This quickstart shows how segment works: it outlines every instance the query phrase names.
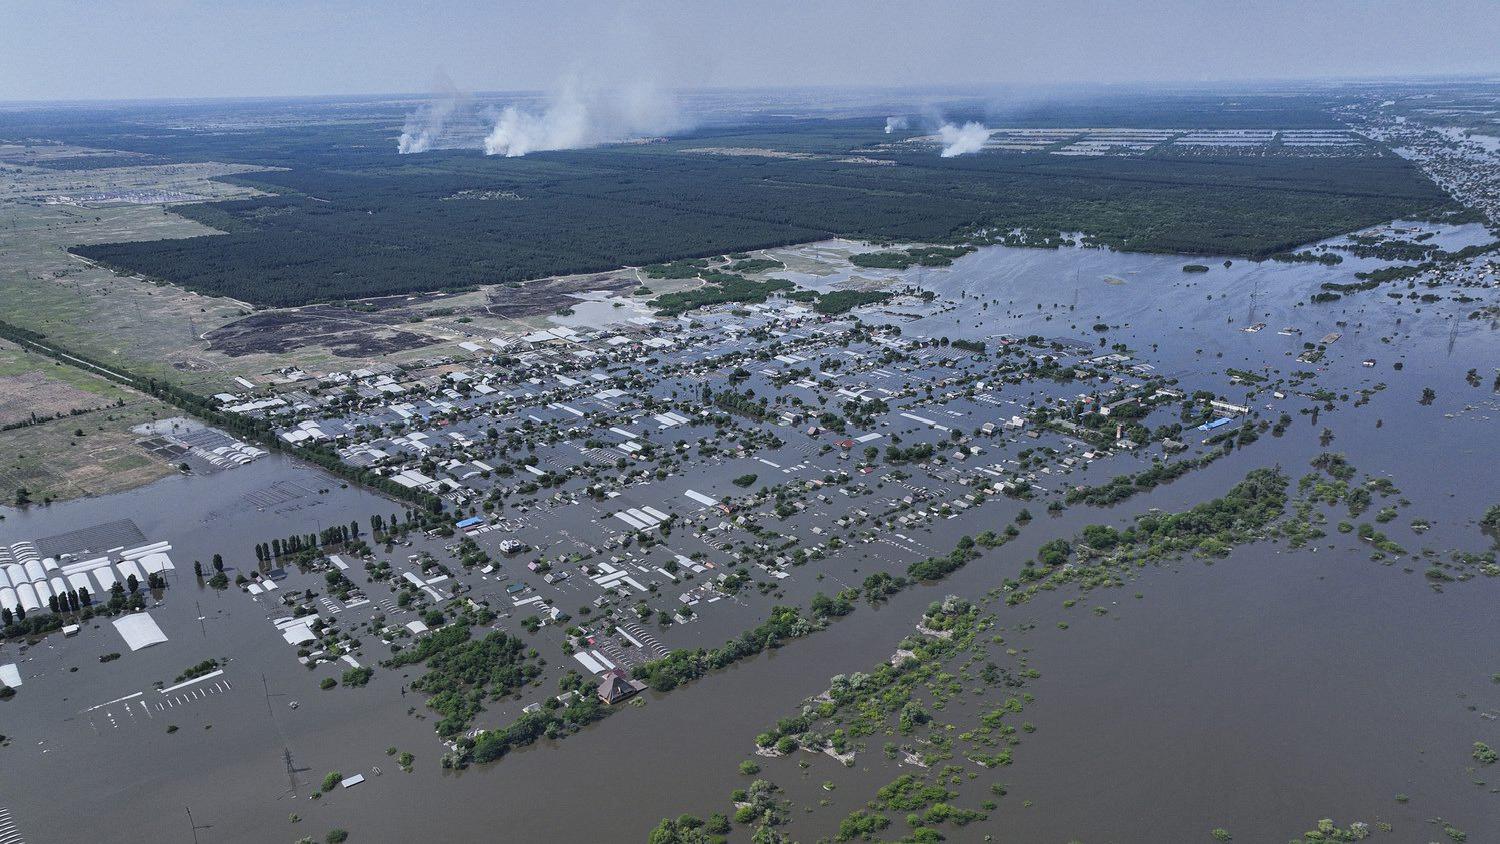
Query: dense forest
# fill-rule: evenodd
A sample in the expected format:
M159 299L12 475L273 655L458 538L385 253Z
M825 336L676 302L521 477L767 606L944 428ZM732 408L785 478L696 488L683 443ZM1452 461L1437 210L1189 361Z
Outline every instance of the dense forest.
M961 242L978 230L1082 231L1094 244L1130 250L1259 257L1286 252L1304 243L1396 218L1452 208L1447 197L1403 160L1393 156L1304 159L1293 157L1076 157L997 153L942 159L927 149L883 146L888 139L872 121L814 120L704 129L671 142L493 158L468 150L399 157L371 142L369 124L238 135L232 152L208 136L75 138L152 155L182 154L274 164L289 168L231 177L276 195L178 209L226 234L196 238L83 246L74 251L119 269L259 304L283 305L506 282L727 253L837 236L886 241ZM693 153L706 147L793 150L810 159ZM1170 122L1170 108L1135 114L1136 122ZM852 153L893 162L887 167L838 158Z

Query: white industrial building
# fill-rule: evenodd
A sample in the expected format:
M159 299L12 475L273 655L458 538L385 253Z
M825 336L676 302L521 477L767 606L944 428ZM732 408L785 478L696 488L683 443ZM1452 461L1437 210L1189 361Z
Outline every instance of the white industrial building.
M20 610L30 613L47 608L50 597L86 588L96 603L106 599L115 583L126 583L132 574L143 588L149 575L176 569L167 553L172 547L165 541L129 549L117 549L105 555L79 561L40 556L32 542L22 541L8 546L0 544L0 607L16 613Z

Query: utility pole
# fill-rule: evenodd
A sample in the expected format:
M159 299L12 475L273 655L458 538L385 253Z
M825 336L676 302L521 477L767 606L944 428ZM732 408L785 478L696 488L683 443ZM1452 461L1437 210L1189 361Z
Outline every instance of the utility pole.
M274 712L272 708L270 699L272 695L269 691L268 684L264 673L261 673L261 677L263 684L263 688L268 710L268 715L271 715L274 723Z
M208 829L213 828L211 824L198 825L194 820L191 811L189 807L184 807L189 820L194 842L196 844L199 842L198 829Z
M292 756L289 747L284 746L283 753L283 757L286 769L289 779L289 791L295 793L298 786L296 775L296 770Z

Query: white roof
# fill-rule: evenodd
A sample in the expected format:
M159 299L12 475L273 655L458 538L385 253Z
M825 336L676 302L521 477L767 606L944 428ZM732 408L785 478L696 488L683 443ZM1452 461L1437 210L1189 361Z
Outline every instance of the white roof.
M115 627L132 651L139 650L146 647L168 641L166 636L149 613L142 612L125 616L112 622Z
M102 593L109 593L113 587L119 580L114 571L111 567L106 565L92 570L94 577L99 581Z
M135 576L138 584L144 585L146 578L145 574L132 560L123 560L116 564L121 575L121 579L127 582L132 574Z
M160 552L156 552L145 555L139 559L140 565L144 568L147 573L157 573L167 570L176 569L168 555Z
M18 600L19 605L27 610L28 612L38 610L41 606L41 602L38 600L36 590L28 583L21 583L16 585L15 590Z
M296 645L315 640L317 638L307 623L302 622L289 625L281 632L287 643Z

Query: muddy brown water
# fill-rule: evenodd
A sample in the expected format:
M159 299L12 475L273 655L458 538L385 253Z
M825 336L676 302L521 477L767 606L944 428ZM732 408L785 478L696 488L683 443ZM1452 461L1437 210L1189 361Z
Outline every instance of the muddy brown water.
M379 672L370 688L321 691L265 619L265 609L236 592L200 591L182 571L212 554L397 508L280 457L205 478L170 478L139 491L5 515L0 539L39 536L122 517L134 519L148 538L171 540L180 575L156 616L172 642L101 665L96 657L121 645L108 627L33 647L21 695L1 706L0 799L27 840L189 840L212 841L288 841L343 826L355 841L639 841L661 816L725 810L754 735L824 687L831 674L866 669L888 656L928 602L945 594L980 595L1014 573L1038 544L1096 521L1122 522L1150 507L1176 509L1220 493L1252 467L1279 464L1300 476L1325 426L1359 469L1390 476L1412 504L1384 530L1411 550L1486 547L1473 522L1500 494L1495 471L1496 405L1488 385L1500 356L1489 324L1463 321L1454 335L1451 308L1389 304L1377 291L1316 310L1293 303L1331 274L1305 265L1262 265L1263 282L1212 287L1224 300L1198 299L1217 271L1184 280L1179 257L1089 254L1130 283L1085 287L1079 298L1121 297L1078 312L1081 323L1113 307L1136 347L1160 341L1159 366L1200 373L1229 366L1299 368L1285 352L1346 322L1317 382L1333 388L1382 382L1390 386L1359 409L1345 401L1314 424L1299 414L1286 437L1267 437L1204 470L1108 511L1081 507L1033 523L1018 540L938 584L910 589L882 608L864 606L829 630L622 712L560 743L545 742L484 768L444 773L429 721L412 718L393 672ZM1432 592L1419 575L1369 561L1361 550L1328 550L1312 552L1258 543L1208 567L1194 561L1148 573L1125 589L1088 598L1116 602L1108 616L1094 617L1045 600L1000 613L1003 624L1036 623L1019 637L1042 674L1026 716L1039 728L1016 749L1016 764L966 790L960 802L976 806L991 779L1007 781L1011 792L988 822L947 833L952 841L1206 841L1209 829L1224 826L1242 841L1284 841L1324 817L1394 824L1378 841L1438 841L1428 818L1445 817L1478 842L1500 834L1500 803L1468 770L1474 740L1500 745L1500 729L1482 713L1500 708L1496 583L1483 578ZM1068 334L1034 302L1067 306L1074 295L1050 265L1060 254L987 249L972 279L961 261L946 283L1001 284L1033 313L1010 319L984 312L984 332ZM790 758L763 766L803 806L826 795L814 784L834 779L833 806L796 817L787 832L805 842L833 832L840 817L898 774L876 751L847 771L819 758L804 778ZM229 656L230 691L142 717L121 705L86 710L175 675L201 658ZM1007 501L961 517L923 539L935 546L1007 521L1018 506ZM275 510L256 510L243 496L285 480L315 492ZM715 644L764 607L708 620L690 636ZM365 784L309 801L315 783L330 770L367 775ZM1268 329L1251 335L1237 330L1254 294L1262 302ZM786 584L786 602L802 603L822 585L800 574ZM384 752L389 745L417 754L416 771L405 775ZM1437 523L1422 537L1404 527L1419 515ZM1281 321L1304 327L1303 338L1276 336ZM1426 384L1439 393L1432 408L1415 402ZM1479 389L1463 382L1469 366L1485 378ZM18 659L17 646L5 644L0 663ZM1153 297L1148 263L1165 286Z

